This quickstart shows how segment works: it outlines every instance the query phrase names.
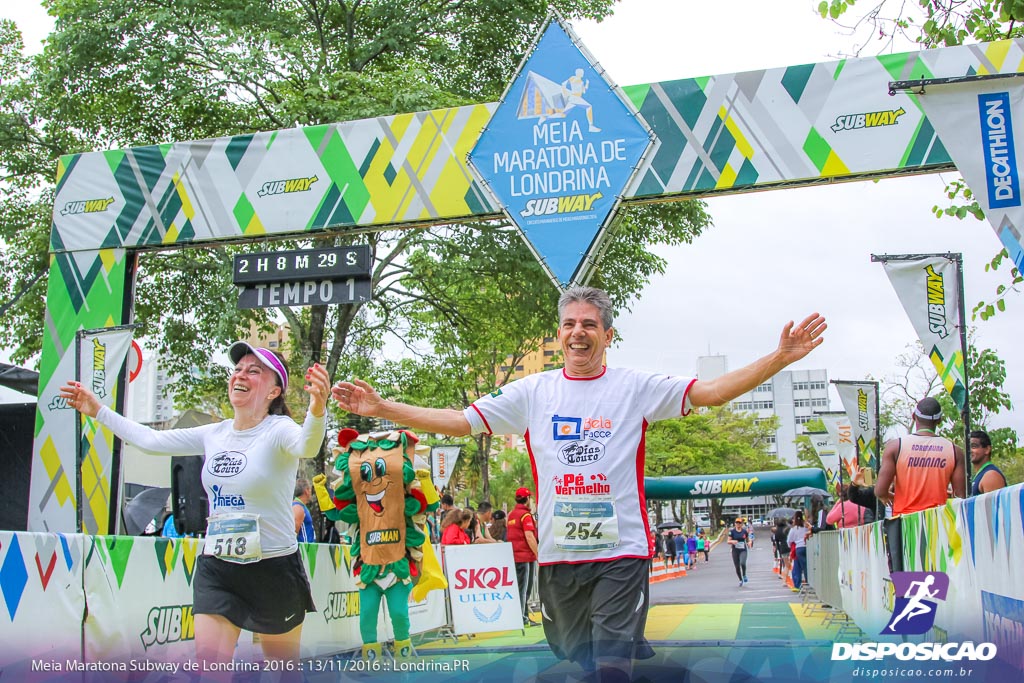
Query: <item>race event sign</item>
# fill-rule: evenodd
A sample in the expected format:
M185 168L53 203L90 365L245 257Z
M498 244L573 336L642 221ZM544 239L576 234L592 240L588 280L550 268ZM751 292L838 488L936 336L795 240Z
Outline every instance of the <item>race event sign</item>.
M476 633L522 629L523 621L515 567L510 543L496 543L473 545L453 545L443 546L443 564L448 582L454 633L458 635Z
M655 138L634 107L581 50L579 41L557 17L548 22L534 50L528 55L468 157L469 164L499 202L510 220L517 226L549 275L560 286L586 282L594 265L590 256L599 250L607 225L636 170Z

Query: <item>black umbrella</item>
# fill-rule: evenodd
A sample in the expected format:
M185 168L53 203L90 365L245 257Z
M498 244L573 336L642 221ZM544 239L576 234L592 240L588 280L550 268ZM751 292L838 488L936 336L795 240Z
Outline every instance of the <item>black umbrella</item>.
M794 508L788 507L778 507L768 512L765 517L770 520L781 519L791 519L796 511Z
M681 529L681 524L677 522L664 522L657 525L657 530L674 529Z
M801 486L789 490L782 494L783 497L808 497L816 494L825 498L831 496L828 492L819 488L808 486Z
M125 507L124 514L124 524L128 535L141 535L148 524L152 521L165 509L171 492L171 488L151 488L143 491L130 500Z

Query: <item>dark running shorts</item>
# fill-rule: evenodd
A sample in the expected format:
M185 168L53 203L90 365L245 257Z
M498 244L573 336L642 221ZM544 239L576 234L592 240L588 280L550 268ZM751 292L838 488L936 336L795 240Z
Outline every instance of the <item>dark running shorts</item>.
M194 597L194 614L222 615L236 626L255 633L272 634L283 634L303 623L305 613L315 611L309 582L300 555L296 552L286 556L271 558L248 564L234 564L206 555L200 555L193 583Z
M655 654L643 635L649 606L649 559L623 558L612 561L546 565L540 566L539 589L545 635L552 652L559 658L575 661L588 670L595 669L595 658L613 657L632 660L650 658Z

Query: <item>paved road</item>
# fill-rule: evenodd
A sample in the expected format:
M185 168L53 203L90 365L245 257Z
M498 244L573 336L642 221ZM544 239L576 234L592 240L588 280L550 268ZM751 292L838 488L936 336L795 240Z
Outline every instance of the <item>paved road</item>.
M781 602L798 602L797 594L791 591L773 570L773 552L767 540L769 530L765 527L758 527L755 548L748 550L747 567L748 582L740 589L732 561L731 546L723 543L711 551L708 564L704 562L702 556L698 561L697 568L688 572L687 576L651 584L651 604L673 604Z

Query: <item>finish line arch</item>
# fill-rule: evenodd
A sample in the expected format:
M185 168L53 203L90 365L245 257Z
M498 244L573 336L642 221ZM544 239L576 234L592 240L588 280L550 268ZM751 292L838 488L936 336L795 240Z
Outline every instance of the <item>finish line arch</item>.
M99 511L115 506L118 493L111 491L110 434L86 420L79 440L77 413L55 401L62 381L74 375L74 342L79 330L115 327L132 322L132 284L138 250L411 226L498 217L501 209L468 169L465 158L498 105L492 103L318 126L62 157L58 163L49 278L30 495L29 530L109 534L106 516L98 514L89 527L77 529L76 512L83 505ZM623 196L623 202L675 201L720 194L944 171L955 167L913 91L889 95L889 81L946 76L1013 74L1024 60L1024 40L975 45L629 86L623 90L656 134L660 146L644 160ZM84 463L76 462L76 442L82 444ZM88 478L81 502L74 492Z
M649 500L679 500L778 495L797 487L807 486L827 490L827 480L823 470L816 468L797 468L795 469L715 475L705 475L646 477L644 482L645 498Z

